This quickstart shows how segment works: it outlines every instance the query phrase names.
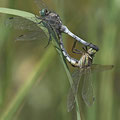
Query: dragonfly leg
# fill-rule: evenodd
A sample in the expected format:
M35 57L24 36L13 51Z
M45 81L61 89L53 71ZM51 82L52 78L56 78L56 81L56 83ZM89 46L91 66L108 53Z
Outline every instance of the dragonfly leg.
M37 15L34 16L38 19L42 19L43 18Z
M44 21L40 21L40 22L37 23L40 24Z
M53 46L59 51L61 51L61 49L56 46Z
M87 46L83 46L85 47L82 47L85 52L87 52L88 49Z
M45 47L45 48L49 46L47 45L49 45L51 40L52 40L52 36L50 31L52 30L49 30L53 28L48 24L46 23L45 27L47 28L49 34L49 38L48 43Z
M73 45L72 48L72 52L78 54L82 54L82 51L79 50L75 48L77 41L75 40Z
M48 45L49 45L51 40L52 40L51 34L49 32L49 39L47 45L45 47L45 48L49 46Z

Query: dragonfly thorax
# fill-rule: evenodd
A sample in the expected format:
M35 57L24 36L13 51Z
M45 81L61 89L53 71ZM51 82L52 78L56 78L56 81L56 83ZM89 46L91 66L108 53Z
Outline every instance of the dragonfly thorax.
M56 12L49 11L46 9L42 9L40 12L40 14L42 18L43 22L44 21L52 27L59 31L62 25L62 22L58 14L54 13Z
M89 66L92 65L92 60L93 60L91 56L87 53L84 53L80 59L78 63L78 64L80 68L84 68Z

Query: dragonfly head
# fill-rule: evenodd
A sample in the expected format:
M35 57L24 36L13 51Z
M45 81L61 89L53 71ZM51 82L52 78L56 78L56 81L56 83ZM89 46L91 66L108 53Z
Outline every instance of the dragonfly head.
M49 11L45 8L43 9L39 12L41 16L45 16L49 14Z
M87 52L92 58L96 53L97 51L95 49L91 48L90 47L87 51Z

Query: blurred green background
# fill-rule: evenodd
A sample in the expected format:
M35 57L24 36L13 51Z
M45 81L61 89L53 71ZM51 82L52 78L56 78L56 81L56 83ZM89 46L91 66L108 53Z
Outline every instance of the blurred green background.
M7 15L0 14L0 116L4 116L8 111L9 113L8 117L4 120L10 119L15 120L27 120L25 119L34 120L64 120L68 119L71 120L76 119L76 114L74 110L68 114L66 105L67 97L70 85L63 66L60 60L60 58L52 44L46 48L42 45L40 41L22 42L15 42L14 39L25 31L17 30L5 26L5 22ZM99 64L111 64L115 65L113 70L100 73L98 72L92 75L92 78L94 86L94 90L96 97L95 103L90 108L85 105L80 106L81 112L81 116L82 120L120 120L120 77L119 79L120 71L120 56L119 52L120 40L120 22L120 0L103 0L99 1L93 0L46 0L45 3L51 9L55 11L60 15L63 22L71 31L87 41L91 42L99 46L100 50L95 56L94 63ZM39 15L37 7L34 3L34 0L0 0L0 7L4 7L22 10L30 12ZM50 55L50 60L46 66L46 69L43 68L42 74L38 75L38 79L32 83L28 86L28 90L24 89L26 84L30 84L29 82L31 74L36 73L36 68L47 51L53 51ZM64 35L64 40L65 46L69 54L74 57L79 58L80 56L76 55L76 56L71 53L71 48L73 43L73 39L67 35ZM17 97L23 102L14 103ZM14 111L10 110L11 106L15 103ZM20 93L23 88L23 93L29 93L24 95ZM13 116L11 119L11 114Z

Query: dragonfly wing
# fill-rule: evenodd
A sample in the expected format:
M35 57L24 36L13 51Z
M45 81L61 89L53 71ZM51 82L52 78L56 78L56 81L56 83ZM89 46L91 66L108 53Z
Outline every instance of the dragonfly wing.
M91 75L90 77L91 73L91 69L90 68L85 70L84 78L83 81L84 79L83 83L82 92L82 97L85 103L85 104L89 106L93 104L95 98L93 92L93 87L91 79Z
M37 26L37 23L35 23L29 20L25 19L21 17L13 17L9 18L6 22L6 25L11 26L12 26L17 29L25 30L29 30L31 32L26 33L28 34L21 35L15 39L17 40L15 41L26 41L35 40L39 40L44 41L46 39L47 40L48 39L46 35L45 34L42 29L39 29L41 28ZM36 19L35 17L34 19Z
M14 27L15 29L28 30L36 30L40 29L37 25L37 18L35 17L32 19L36 19L36 23L33 22L27 19L20 17L11 17L7 19L5 23L6 25L6 26L10 27Z
M25 34L21 35L15 39L17 40L15 41L28 41L39 40L44 43L48 40L48 38L45 34L44 32L39 30L40 31L31 31Z
M48 7L43 1L44 0L34 0L35 2L35 3L39 9L40 10L45 8L49 8Z
M72 75L73 81L72 87L70 88L67 99L67 109L69 113L74 107L75 103L75 97L77 94L79 86L79 83L82 75L82 71L78 69L79 70L74 71Z
M73 107L74 109L75 101L75 97L73 93L73 91L74 90L70 89L67 97L67 110L68 112L72 111Z
M92 72L93 71L97 71L98 72L99 71L100 72L113 69L114 65L104 65L92 64L91 67Z
M84 73L83 69L78 69L77 71L72 74L73 82L72 89L74 94L77 94L79 86L79 83L83 73Z

